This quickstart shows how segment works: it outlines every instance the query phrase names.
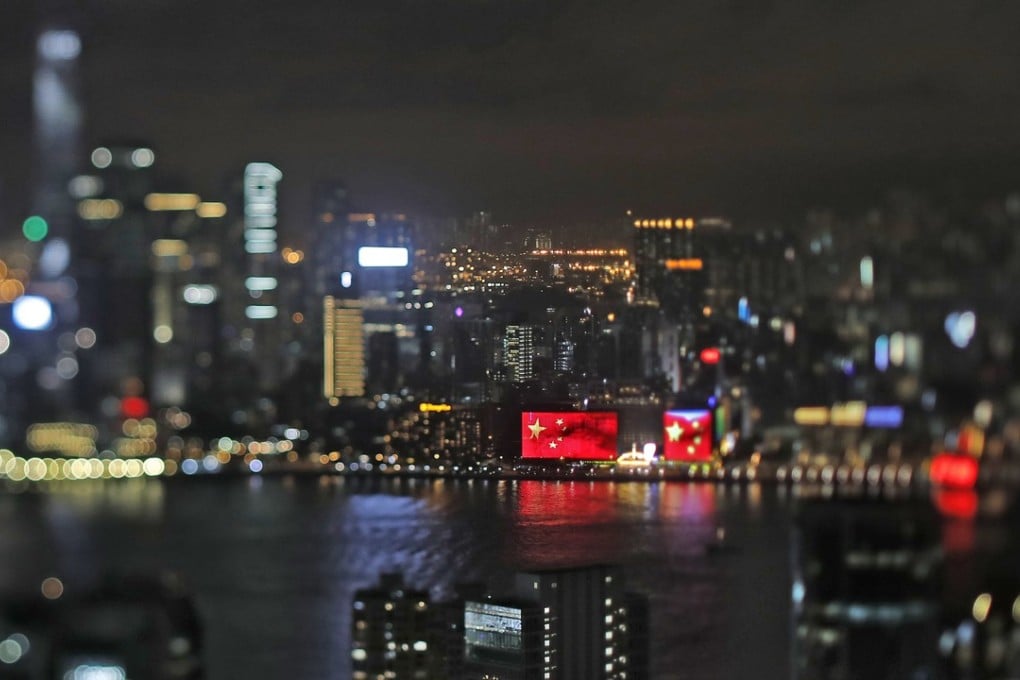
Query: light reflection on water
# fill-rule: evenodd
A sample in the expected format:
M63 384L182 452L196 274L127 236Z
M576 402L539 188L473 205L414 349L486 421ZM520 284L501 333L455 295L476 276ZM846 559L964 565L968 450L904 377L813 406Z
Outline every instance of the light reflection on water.
M458 581L484 581L498 588L508 585L514 569L605 563L625 564L630 587L651 595L653 677L674 677L679 667L687 678L789 677L789 509L785 501L756 487L718 487L708 484L626 482L257 478L111 482L0 496L0 583L5 589L59 572L69 588L82 587L107 572L174 569L191 585L204 620L209 677L347 678L350 674L348 637L353 590L373 584L382 571L403 571L409 585L448 595ZM720 525L739 550L718 556L705 549Z

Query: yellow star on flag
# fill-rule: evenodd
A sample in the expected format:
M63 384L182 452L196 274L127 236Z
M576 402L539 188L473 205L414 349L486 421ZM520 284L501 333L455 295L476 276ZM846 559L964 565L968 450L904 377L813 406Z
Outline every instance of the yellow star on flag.
M548 428L541 426L540 421L536 419L535 423L527 427L531 430L531 439L538 439L542 431Z
M680 436L683 434L683 430L677 422L673 422L670 427L666 428L666 432L667 432L669 436L669 440L674 442L679 441Z

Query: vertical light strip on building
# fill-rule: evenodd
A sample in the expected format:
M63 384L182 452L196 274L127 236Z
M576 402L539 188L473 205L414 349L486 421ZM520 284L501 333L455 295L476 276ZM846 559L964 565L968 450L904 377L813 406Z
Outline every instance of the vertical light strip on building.
M246 166L244 177L244 232L245 250L249 255L250 263L246 285L250 296L255 299L262 298L260 307L271 307L275 310L275 306L265 304L264 291L272 289L265 285L273 272L268 259L277 250L277 184L282 178L282 172L270 163L254 162ZM262 313L248 318L273 319L275 314Z
M336 396L335 388L334 355L335 311L335 299L331 296L325 296L323 307L323 352L324 361L323 372L323 393L326 398L332 398Z
M324 396L330 398L363 396L365 392L364 320L360 302L348 300L337 301L331 295L324 298L324 374L323 378Z

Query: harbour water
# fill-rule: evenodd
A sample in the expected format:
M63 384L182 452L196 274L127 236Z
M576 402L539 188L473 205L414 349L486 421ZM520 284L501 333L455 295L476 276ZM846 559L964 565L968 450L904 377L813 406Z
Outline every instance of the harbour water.
M70 592L114 575L177 571L193 593L202 623L208 678L324 678L340 680L350 677L350 612L354 590L372 585L382 571L401 571L410 585L431 589L435 597L447 596L458 581L483 581L498 591L518 569L605 563L624 565L629 586L650 596L652 670L654 678L797 678L796 612L790 598L803 563L795 518L802 504L784 487L704 483L399 479L285 476L84 482L0 491L0 590L6 597L33 591L46 576L59 576ZM712 549L723 527L727 550Z

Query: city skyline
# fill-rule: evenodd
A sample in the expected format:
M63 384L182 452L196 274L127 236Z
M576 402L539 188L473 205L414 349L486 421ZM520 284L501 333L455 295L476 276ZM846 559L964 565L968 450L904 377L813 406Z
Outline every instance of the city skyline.
M0 282L0 675L22 678L335 678L339 680L698 680L702 678L966 678L1020 677L1020 196L1018 6L998 0L887 5L779 0L628 4L503 0L10 0L0 32L0 97L7 105L0 140Z
M1016 8L996 3L919 3L892 11L880 5L855 7L853 12L826 4L803 9L788 1L759 6L736 2L702 8L652 2L639 13L620 8L520 3L440 2L381 10L360 2L334 8L320 0L291 5L239 3L132 3L83 1L78 4L83 45L81 64L87 143L137 138L153 143L169 177L195 178L203 191L220 190L230 173L256 157L286 170L291 190L282 196L288 213L307 202L307 188L320 176L343 178L368 205L445 217L484 208L517 222L591 221L682 206L689 212L774 220L799 216L812 206L855 209L880 201L889 188L906 187L976 202L1014 190L1020 135L1011 123L1020 104L1009 78L1018 56L1006 29L1018 20ZM0 91L12 123L0 135L0 153L9 158L31 158L25 137L14 131L29 125L32 41L38 27L31 2L13 2L2 30ZM11 163L3 170L0 212L14 222L26 210L25 164Z

